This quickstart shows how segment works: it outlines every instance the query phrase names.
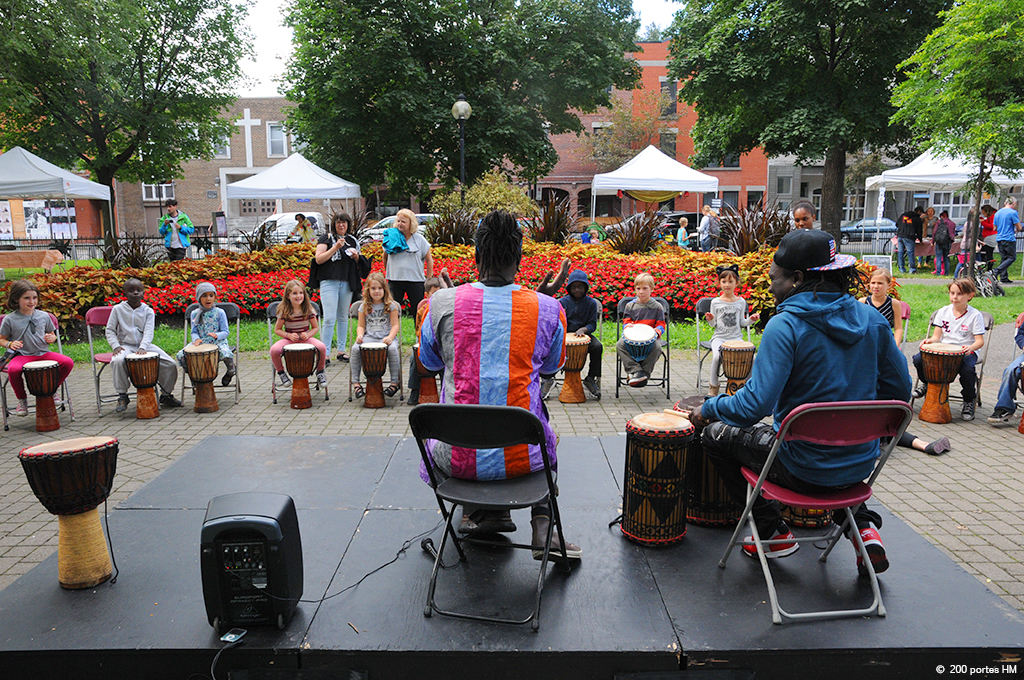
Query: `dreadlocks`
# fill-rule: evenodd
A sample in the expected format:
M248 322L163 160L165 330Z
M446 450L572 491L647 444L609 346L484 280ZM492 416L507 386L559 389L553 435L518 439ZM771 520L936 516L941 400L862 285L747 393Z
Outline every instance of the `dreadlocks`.
M522 233L513 215L503 209L486 214L476 232L476 252L475 256L477 269L480 276L493 276L501 273L511 267L518 267L522 256Z

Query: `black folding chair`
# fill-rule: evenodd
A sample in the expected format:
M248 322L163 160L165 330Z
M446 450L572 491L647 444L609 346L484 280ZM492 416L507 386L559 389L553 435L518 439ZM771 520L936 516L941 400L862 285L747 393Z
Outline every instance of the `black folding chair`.
M409 420L445 523L441 544L437 551L429 585L423 616L430 617L433 612L452 617L498 623L524 624L531 621L533 630L538 630L542 590L555 526L563 547L561 561L565 572L570 571L562 525L556 499L554 478L546 445L543 425L536 415L520 407L479 405L421 404L410 411ZM458 552L461 562L468 561L462 545L467 542L533 551L533 545L458 537L453 526L454 508L466 504L490 510L508 510L548 504L551 520L549 524L539 571L533 613L524 619L497 618L442 609L435 603L435 588L445 546L450 537ZM454 446L477 449L498 448L523 444L540 446L545 470L510 479L493 481L477 481L443 477L433 467L424 444L425 439L438 440Z

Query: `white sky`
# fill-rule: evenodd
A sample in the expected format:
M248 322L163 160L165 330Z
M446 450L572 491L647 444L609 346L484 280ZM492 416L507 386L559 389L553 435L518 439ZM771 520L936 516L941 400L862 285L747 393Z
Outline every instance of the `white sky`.
M242 65L244 73L255 82L238 94L251 97L279 96L278 85L274 80L283 76L286 61L291 53L291 30L282 26L284 0L256 0L250 10L248 23L255 38L255 60L246 60ZM678 6L673 0L633 0L634 11L641 17L641 34L649 24L656 23L663 29L668 27Z

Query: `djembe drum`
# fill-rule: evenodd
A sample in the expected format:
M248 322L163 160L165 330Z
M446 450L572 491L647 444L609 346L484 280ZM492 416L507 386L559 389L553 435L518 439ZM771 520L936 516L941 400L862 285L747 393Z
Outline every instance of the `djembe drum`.
M360 345L360 350L364 372L366 377L366 383L364 407L369 408L381 408L386 405L383 393L382 377L385 372L387 364L387 344L380 342L365 342Z
M688 484L688 507L687 520L692 524L709 527L734 526L742 513L742 508L728 493L724 483L715 467L706 457L701 446L693 446L686 460ZM688 417L691 412L705 400L701 395L677 401L672 409ZM696 435L698 439L704 427L695 425Z
M26 389L36 398L36 431L45 432L57 430L60 426L54 400L54 395L59 388L59 363L52 360L41 360L27 363L23 365L22 374Z
M925 401L919 414L920 420L939 424L952 422L952 417L948 402L949 386L959 373L962 361L968 350L960 345L944 343L931 343L920 346L922 362L921 378L928 385Z
M154 388L158 380L159 362L159 355L155 352L145 352L143 353L130 353L125 358L125 365L130 382L137 389L136 406L136 419L151 419L159 416L159 408Z
M189 344L184 349L186 370L195 388L195 396L194 413L207 413L219 411L219 406L215 393L213 383L217 376L218 370L219 349L216 345L205 343L199 345Z
M634 417L627 425L623 503L621 530L627 538L644 546L665 546L677 543L683 539L686 533L687 500L686 459L694 437L694 428L687 419L662 413L644 413Z
M822 528L832 524L831 511L827 510L810 508L802 508L791 506L784 504L780 504L781 511L783 519L788 525L793 526L809 528Z
M721 354L721 365L727 379L726 390L726 395L733 395L744 385L751 373L754 359L755 347L752 343L740 340L730 340L722 343L720 350Z
M653 327L642 324L633 324L623 329L623 341L626 350L630 357L638 363L642 363L647 357L655 346L657 338L657 333Z
M116 467L118 439L105 437L86 437L37 445L21 450L19 457L33 491L45 508L59 518L58 577L61 586L70 589L89 588L104 582L111 577L112 567L97 508L109 496Z
M318 358L318 350L314 345L307 343L293 343L284 347L283 351L284 363L287 371L292 380L292 387L290 407L294 409L307 409L312 407L312 401L309 383L309 377L315 370Z
M563 403L582 403L587 401L583 389L581 378L581 372L585 365L589 347L590 339L589 335L579 336L572 334L565 337L566 357L564 365L564 378L562 388L558 400Z
M419 403L439 403L439 396L435 377L432 372L428 371L419 360L419 351L420 343L415 343L413 348L415 359L416 372L419 377Z

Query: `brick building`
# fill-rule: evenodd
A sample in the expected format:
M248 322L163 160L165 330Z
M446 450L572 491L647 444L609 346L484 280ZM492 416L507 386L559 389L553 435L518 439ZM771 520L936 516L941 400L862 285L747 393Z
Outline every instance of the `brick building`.
M198 228L212 224L214 212L224 212L229 233L251 229L273 212L297 212L308 211L329 213L326 200L314 198L307 202L292 200L224 200L224 187L229 183L244 179L278 163L296 151L293 140L285 128L287 100L282 97L240 98L224 115L234 122L233 133L218 146L211 160L194 159L183 163L183 178L164 184L117 183L117 217L121 234L139 233L156 234L158 221L167 199L176 198L182 211L186 213ZM333 210L345 207L334 200Z

